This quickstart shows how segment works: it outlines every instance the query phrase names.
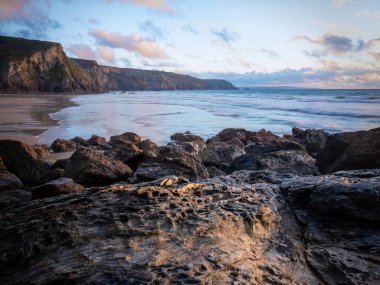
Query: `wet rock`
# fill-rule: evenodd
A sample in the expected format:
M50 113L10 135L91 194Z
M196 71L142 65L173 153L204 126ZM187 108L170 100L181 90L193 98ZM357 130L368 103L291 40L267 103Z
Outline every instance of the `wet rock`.
M0 209L3 209L7 207L10 207L22 202L26 202L31 200L31 192L29 191L22 190L18 189L14 189L12 190L8 190L0 192Z
M19 178L13 174L6 170L0 170L0 192L6 190L18 189L23 187L23 185Z
M71 141L75 143L77 147L88 147L89 145L88 141L81 137L78 136L74 137L74 138L69 141Z
M54 152L66 152L75 150L77 146L75 142L68 140L61 139L57 139L52 143L51 148Z
M166 146L160 148L158 156L145 159L138 167L135 173L134 177L136 181L149 181L158 179L162 177L173 175L186 177L191 180L195 180L201 178L208 178L208 173L199 157L183 150L182 148L173 146Z
M281 173L292 173L302 175L313 175L318 174L318 170L315 164L315 160L310 156L306 152L298 150L291 150L287 151L278 151L262 154L264 155L249 154L245 154L241 156L236 158L232 163L232 167L236 170L270 170L275 171Z
M73 180L68 178L60 178L55 180L33 188L32 191L32 199L41 199L65 194L74 193L80 192L85 190L85 188L81 185L73 182Z
M380 128L376 128L368 131L350 132L339 133L328 136L325 147L318 156L316 164L322 173L330 173L342 170L373 168L380 168Z
M34 150L38 156L44 159L46 159L50 157L49 147L48 146L44 144L45 145L39 145L37 144L32 146Z
M221 141L224 142L228 142L232 140L237 139L243 143L245 145L249 142L266 142L276 140L281 138L278 136L264 129L261 130L257 132L248 131L244 129L227 128L227 129L222 130L220 133L213 137L208 140L208 142L217 142Z
M110 141L109 143L114 146L122 146L126 143L138 143L141 141L141 137L138 135L132 132L127 132L125 133L120 135L112 136L110 137Z
M143 156L146 158L150 158L157 157L157 156L159 153L159 146L155 143L148 139L146 140L140 141L140 142L136 144L143 152Z
M106 147L107 145L106 139L103 137L96 135L93 134L90 139L87 140L87 142L89 146L93 146L101 148Z
M297 128L293 128L292 131L292 135L284 135L285 138L292 139L296 140L304 146L309 154L313 157L316 157L322 150L325 146L327 138L330 134L322 130L308 129L304 130Z
M132 176L132 171L129 166L126 165L120 161L113 160L102 153L92 149L78 149L71 157L69 162L65 169L64 177L72 178L75 182L85 186L106 185L118 181L124 180Z
M38 185L46 182L46 178L50 171L50 164L42 159L36 152L33 147L29 146L18 141L8 140L0 140L0 155L6 167L9 171L13 173L26 185Z

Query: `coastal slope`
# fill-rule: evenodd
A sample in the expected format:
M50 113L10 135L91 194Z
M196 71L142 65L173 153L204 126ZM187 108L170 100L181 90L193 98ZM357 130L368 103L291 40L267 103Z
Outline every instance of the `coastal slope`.
M96 61L69 58L65 53L61 44L53 42L30 40L19 38L0 36L0 93L24 93L47 92L76 93L119 91L166 90L200 90L223 89L236 89L230 82L223 80L204 80L185 75L168 72L143 70L128 68L119 68L99 65Z

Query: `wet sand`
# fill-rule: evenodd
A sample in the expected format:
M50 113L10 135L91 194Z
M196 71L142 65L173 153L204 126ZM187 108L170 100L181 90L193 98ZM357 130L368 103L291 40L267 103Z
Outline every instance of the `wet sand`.
M33 144L37 143L37 136L47 130L55 127L58 125L58 121L51 118L49 114L57 111L61 109L75 105L70 99L76 95L59 94L37 95L4 94L0 94L0 139L12 139L21 141L28 144Z

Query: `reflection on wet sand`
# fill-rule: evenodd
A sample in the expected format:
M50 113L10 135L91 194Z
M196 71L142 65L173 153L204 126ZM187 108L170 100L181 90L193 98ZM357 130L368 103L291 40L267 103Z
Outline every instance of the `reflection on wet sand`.
M61 94L53 95L20 95L0 95L0 139L14 139L22 141L29 144L33 144L37 142L37 136L47 130L57 126L58 121L51 118L49 114L70 106L75 104L69 100L74 96Z

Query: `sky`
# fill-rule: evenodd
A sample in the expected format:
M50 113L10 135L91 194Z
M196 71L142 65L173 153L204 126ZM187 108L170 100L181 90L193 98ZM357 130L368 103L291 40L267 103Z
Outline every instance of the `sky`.
M237 86L287 86L329 88L380 88L380 0L188 0L0 0L0 34L19 37L60 42L70 57L93 59L104 65L160 70L189 74L201 78L220 78L229 80Z

